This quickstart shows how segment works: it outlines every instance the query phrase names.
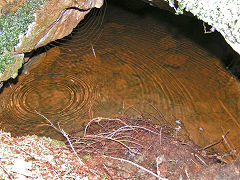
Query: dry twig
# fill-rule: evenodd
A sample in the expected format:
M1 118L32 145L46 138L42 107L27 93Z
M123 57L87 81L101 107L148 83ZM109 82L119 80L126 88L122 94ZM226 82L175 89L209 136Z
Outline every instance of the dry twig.
M199 149L199 151L205 150L214 146L220 143L224 140L224 138L230 131L229 129L222 137L221 139L216 142L213 143L204 147Z
M79 157L76 152L72 145L72 144L69 138L67 133L65 133L65 132L62 128L61 130L59 123L58 125L59 127L58 128L46 117L35 110L36 113L41 116L50 123L51 128L52 127L63 135L67 140L73 152L76 156L80 164L80 165L84 165L84 164Z
M125 159L108 156L104 156L106 157L117 160L122 162L126 162L135 166L138 168L142 169L144 171L156 177L157 178L158 178L160 177L158 175L147 169L131 161ZM161 180L167 180L164 178L160 178Z

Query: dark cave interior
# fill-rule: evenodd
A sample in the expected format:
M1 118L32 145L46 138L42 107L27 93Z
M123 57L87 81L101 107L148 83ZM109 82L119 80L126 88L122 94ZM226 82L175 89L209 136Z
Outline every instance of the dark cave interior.
M139 16L143 16L147 14L151 14L155 18L159 19L159 21L167 22L171 24L169 31L176 35L174 36L179 39L178 35L185 36L213 55L220 59L222 64L228 70L230 74L234 76L239 80L240 78L240 55L232 49L232 48L225 40L220 33L216 31L212 33L204 33L203 21L200 20L192 16L189 16L190 13L186 13L189 15L176 15L172 12L154 7L150 5L143 1L135 0L121 0L123 1L115 0L107 0L107 4L118 6L126 10L139 15ZM205 23L204 24L207 30L212 27Z

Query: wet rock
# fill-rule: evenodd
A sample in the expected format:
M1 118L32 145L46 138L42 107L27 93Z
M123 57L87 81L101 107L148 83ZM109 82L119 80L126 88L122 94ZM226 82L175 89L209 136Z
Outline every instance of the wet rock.
M29 74L31 69L32 69L38 66L44 58L46 55L46 53L43 53L37 56L34 56L27 61L23 66L22 73L27 74Z

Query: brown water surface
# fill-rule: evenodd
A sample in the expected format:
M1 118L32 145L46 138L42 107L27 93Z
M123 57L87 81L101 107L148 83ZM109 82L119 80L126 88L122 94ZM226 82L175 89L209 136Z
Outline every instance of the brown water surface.
M91 24L86 24L82 30L75 32L71 39L60 46L51 49L43 56L38 65L30 67L28 75L22 74L18 79L17 83L5 88L1 95L1 127L15 135L34 134L58 137L52 128L45 126L46 121L35 112L37 111L46 117L55 124L59 123L66 132L78 129L89 120L89 116L99 116L110 117L123 112L123 104L125 113L132 115L132 113L139 114L126 108L132 106L139 111L151 114L154 121L162 116L174 126L178 126L175 120L180 120L184 125L192 139L200 145L204 146L218 139L230 128L228 139L233 148L240 150L239 138L240 134L239 108L240 104L238 82L225 71L218 59L189 39L182 35L177 35L170 29L170 25L150 16L138 16L109 6L102 29L95 29L94 23L101 23L101 18L96 18ZM93 37L96 41L88 40L88 37ZM93 114L89 113L91 108Z

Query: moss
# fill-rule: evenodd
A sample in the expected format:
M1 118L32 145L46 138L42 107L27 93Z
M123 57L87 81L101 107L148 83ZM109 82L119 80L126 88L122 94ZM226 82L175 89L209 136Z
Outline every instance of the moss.
M10 64L14 63L15 59L7 50L5 53L1 55L0 60L0 72L2 72L6 69L3 68Z
M65 143L63 141L59 141L54 139L52 139L48 137L42 137L34 136L41 139L42 139L47 142L48 142L52 145L56 147L57 146L66 147Z
M32 23L35 19L34 14L35 10L40 8L46 0L25 0L24 3L19 6L17 10L14 11L13 8L8 8L5 12L5 14L2 14L0 18L0 72L2 72L5 70L6 66L14 62L14 57L12 57L10 53L14 46L16 46L19 42L19 35L25 35L28 29L28 25Z
M202 20L212 26L217 30L222 33L225 39L226 39L232 43L240 44L240 5L239 0L210 0L212 1L204 0L177 0L179 4L175 5L174 0L166 0L164 1L168 1L169 5L175 9L177 15L178 14L182 14L184 9L185 10L190 12L194 15L198 17L197 18Z

